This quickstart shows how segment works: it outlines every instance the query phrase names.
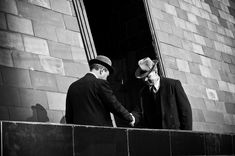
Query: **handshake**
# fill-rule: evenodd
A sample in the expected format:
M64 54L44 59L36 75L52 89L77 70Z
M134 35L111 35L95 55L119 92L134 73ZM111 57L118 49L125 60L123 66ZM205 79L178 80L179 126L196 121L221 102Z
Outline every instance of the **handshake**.
M131 112L130 114L132 118L132 122L130 122L130 124L133 128L135 123L135 118L133 114Z

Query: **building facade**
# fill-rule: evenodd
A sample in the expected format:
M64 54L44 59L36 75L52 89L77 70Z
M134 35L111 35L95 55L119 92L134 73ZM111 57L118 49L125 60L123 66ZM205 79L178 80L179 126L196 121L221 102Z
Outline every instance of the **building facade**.
M235 132L235 44L234 40L235 4L232 0L138 0L90 2L85 0L0 0L0 116L0 120L64 123L65 102L68 86L89 71L88 60L99 54L105 54L111 58L117 70L111 81L117 96L130 111L136 101L137 89L142 86L134 78L133 74L137 66L137 60L145 56L159 59L161 75L180 80L189 98L193 112L193 130L224 133L229 132Z

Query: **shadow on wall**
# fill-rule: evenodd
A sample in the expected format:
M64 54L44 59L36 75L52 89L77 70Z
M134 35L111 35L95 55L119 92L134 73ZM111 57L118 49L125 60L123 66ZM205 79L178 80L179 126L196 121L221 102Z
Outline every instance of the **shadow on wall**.
M66 123L65 116L63 116L60 121L61 124L65 124Z
M46 109L40 104L36 104L35 106L31 106L31 110L32 108L33 113L32 117L27 118L27 121L31 121L44 122L48 122L49 120L49 118L48 118Z

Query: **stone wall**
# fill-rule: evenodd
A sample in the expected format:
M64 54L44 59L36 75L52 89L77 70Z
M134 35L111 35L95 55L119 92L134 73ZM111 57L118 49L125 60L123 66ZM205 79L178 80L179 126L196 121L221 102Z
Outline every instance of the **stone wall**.
M234 134L221 134L201 132L182 131L172 130L158 130L136 129L114 128L91 126L71 125L47 124L43 124L12 122L0 122L1 129L1 134L0 138L1 142L0 152L3 154L1 156L15 155L20 156L50 156L54 155L59 156L114 156L141 156L146 155L151 156L155 155L166 156L209 156L215 155L216 156L235 156Z
M181 81L191 103L193 110L193 130L219 132L235 132L235 39L234 41L235 30L234 26L235 20L235 3L230 0L149 0L150 10L157 35L159 42L167 77L177 78Z
M0 88L0 120L34 121L47 122L64 122L64 116L66 93L69 85L74 81L84 75L89 69L79 29L72 2L71 0L0 0Z

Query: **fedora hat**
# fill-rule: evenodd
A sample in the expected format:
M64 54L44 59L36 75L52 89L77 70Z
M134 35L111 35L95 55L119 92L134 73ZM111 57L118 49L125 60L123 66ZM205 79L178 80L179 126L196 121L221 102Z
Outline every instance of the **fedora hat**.
M145 58L144 58L138 61L138 63L139 67L137 69L135 73L136 78L140 79L145 77L152 71L157 67L158 60L152 60L148 57L147 57Z
M98 55L96 58L90 60L89 63L90 67L92 64L99 64L105 67L109 70L110 74L112 74L114 72L114 68L112 67L112 63L110 59L107 57L102 55Z

